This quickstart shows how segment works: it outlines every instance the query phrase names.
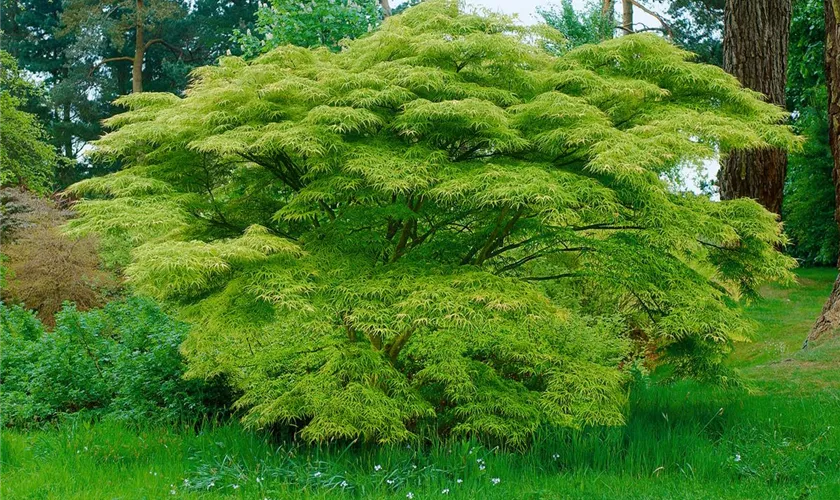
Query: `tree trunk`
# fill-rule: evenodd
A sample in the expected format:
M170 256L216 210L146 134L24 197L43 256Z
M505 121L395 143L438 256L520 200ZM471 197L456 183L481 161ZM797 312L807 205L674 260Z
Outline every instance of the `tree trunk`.
M622 0L622 34L625 35L633 33L633 3L629 0Z
M135 27L136 31L135 42L135 50L132 65L132 93L139 93L143 91L142 70L145 49L144 38L144 25L143 21L144 17L144 4L143 0L137 0L136 7L136 16Z
M389 2L389 0L380 0L380 5L383 11L383 16L387 18L391 16L391 8Z
M70 132L72 129L72 124L71 103L67 102L62 105L62 122L64 122L66 128L63 132L63 141L62 148L65 157L76 160L73 148L73 138Z
M724 69L738 78L744 86L763 93L768 101L784 107L789 34L791 17L791 0L726 0L725 8L724 49ZM784 151L772 147L760 150L733 152L725 159L719 174L720 193L722 199L733 199L743 197L753 198L773 213L780 214L787 163L787 157Z
M126 95L128 92L129 75L127 69L128 69L126 65L116 65L115 70L117 82L117 91L119 95Z
M615 5L615 0L601 0L601 29L607 28L601 33L602 39L612 39L615 35L616 27L614 23Z
M828 100L829 139L834 162L832 176L835 189L835 219L840 226L840 0L825 0L825 20L826 32L825 55L825 69ZM811 329L803 347L807 347L809 343L817 340L826 334L837 332L840 327L840 276L838 276L831 293L820 315Z

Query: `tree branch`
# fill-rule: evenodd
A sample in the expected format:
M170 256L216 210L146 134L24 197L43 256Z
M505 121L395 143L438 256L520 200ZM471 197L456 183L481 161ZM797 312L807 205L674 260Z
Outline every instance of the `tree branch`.
M92 76L97 69L105 64L112 62L124 61L133 62L135 58L127 56L121 56L119 57L115 57L103 59L103 60L93 66L88 73L88 77Z
M576 277L581 275L578 273L564 273L555 275L547 276L541 276L525 277L521 279L528 281L542 281L551 280L569 277Z
M144 46L144 53L151 46L155 44L161 44L168 48L172 52L176 54L179 58L183 57L183 49L174 46L163 40L164 39L157 39L153 39L148 41Z
M523 265L526 263L544 256L565 252L574 252L592 250L590 247L565 247L564 248L546 249L527 256L522 258L517 261L507 265L498 270L497 274L514 269Z
M667 33L669 37L673 39L673 32L669 24L665 22L663 18L658 14L652 10L646 7L636 0L629 0L631 4L638 8L649 15L655 18L660 23Z

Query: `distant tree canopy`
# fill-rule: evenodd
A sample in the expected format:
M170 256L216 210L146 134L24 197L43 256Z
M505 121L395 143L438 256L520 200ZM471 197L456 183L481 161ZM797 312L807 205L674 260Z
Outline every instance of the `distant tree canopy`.
M375 0L333 0L328 2L316 0L297 1L293 0L272 0L257 11L257 21L254 31L238 29L234 30L233 38L246 57L252 57L268 51L277 47L289 44L304 47L326 47L332 50L337 50L343 40L354 39L374 29L380 22L379 3Z
M605 14L599 5L591 4L588 9L582 12L576 12L570 0L564 0L558 5L549 5L545 7L538 7L537 12L543 19L546 24L559 31L563 36L563 42L557 47L548 46L560 52L589 43L597 43L612 37L615 27L615 22L612 12Z
M128 169L74 185L71 191L83 195L72 231L101 234L104 245L133 245L126 275L137 291L167 301L194 325L183 347L194 378L223 374L239 391L250 425L297 422L305 439L358 438L383 441L405 440L424 427L442 433L489 436L521 445L541 425L621 424L626 400L626 368L636 352L651 351L677 375L727 380L721 363L733 341L748 338L752 326L740 314L736 298L754 295L765 280L789 279L792 261L774 249L785 241L774 215L748 199L719 202L675 190L664 180L689 163L740 148L796 146L799 139L778 121L786 115L716 67L690 63L690 56L654 34L626 36L552 57L531 41L559 36L546 27L524 28L505 16L464 14L454 1L431 0L387 20L380 29L337 52L282 46L251 61L224 56L217 66L199 68L185 97L145 92L119 100L129 111L107 120L113 131L95 143L98 153L122 160Z
M40 91L23 77L14 58L7 51L0 51L0 186L22 186L39 193L44 193L51 190L56 162L55 150L46 142L47 137L36 116L21 109L25 102L37 95Z
M723 45L724 9L726 0L657 0L657 3L667 3L666 16L674 37L674 42L683 48L696 54L698 62L702 62L719 66L723 66Z
M212 63L231 48L234 54L239 54L238 48L229 44L232 30L253 27L258 0L196 0L192 1L158 0L139 2L132 0L101 2L97 0L1 0L3 14L0 18L4 46L17 61L20 68L36 75L44 88L43 94L26 102L21 109L36 115L47 133L49 140L60 155L55 182L56 187L62 188L82 178L120 168L119 164L107 162L92 162L82 154L88 143L102 135L101 120L120 110L111 105L114 99L132 91L132 60L136 51L136 23L138 14L143 23L144 44L150 44L141 52L143 90L182 93L187 84L188 75L192 68Z

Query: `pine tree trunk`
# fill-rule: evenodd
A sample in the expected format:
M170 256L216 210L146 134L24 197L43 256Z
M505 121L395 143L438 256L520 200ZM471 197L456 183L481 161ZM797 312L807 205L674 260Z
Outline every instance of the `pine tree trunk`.
M62 120L68 130L64 131L63 130L64 142L62 146L63 152L65 157L75 160L75 155L73 149L73 142L71 133L68 131L72 130L72 124L71 103L64 103L62 107Z
M602 34L603 39L612 39L615 35L616 27L614 24L615 0L602 0L601 6L602 28L600 29L606 28Z
M840 226L840 0L826 0L825 7L826 42L825 47L825 70L828 95L829 138L834 162L832 175L835 188L835 219ZM838 276L831 293L820 315L811 329L803 347L827 334L840 331L840 276Z
M625 35L633 33L633 4L628 0L622 0L622 34Z
M144 4L143 0L137 0L136 7L136 16L135 27L136 31L135 42L135 49L132 67L132 93L139 93L143 91L142 70L145 49L144 36L144 25L143 21L144 17Z
M738 78L744 86L763 93L770 102L784 107L789 34L791 17L791 0L726 0L725 9L724 50L724 69ZM785 175L787 166L787 156L783 150L768 148L763 150L735 152L726 158L719 174L721 199L731 199L743 197L753 198L774 213L780 214Z

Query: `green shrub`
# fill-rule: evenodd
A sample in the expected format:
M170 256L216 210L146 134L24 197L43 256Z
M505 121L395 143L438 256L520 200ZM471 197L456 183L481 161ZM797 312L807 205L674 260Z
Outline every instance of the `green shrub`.
M108 303L103 309L82 312L68 304L57 314L55 331L47 332L33 313L15 305L0 304L0 332L2 344L2 396L0 400L4 425L28 425L52 419L62 414L87 411L99 416L134 421L155 421L197 417L216 410L219 403L224 403L224 394L212 384L183 380L184 364L178 349L187 331L187 326L170 318L148 299L132 298L125 301Z

